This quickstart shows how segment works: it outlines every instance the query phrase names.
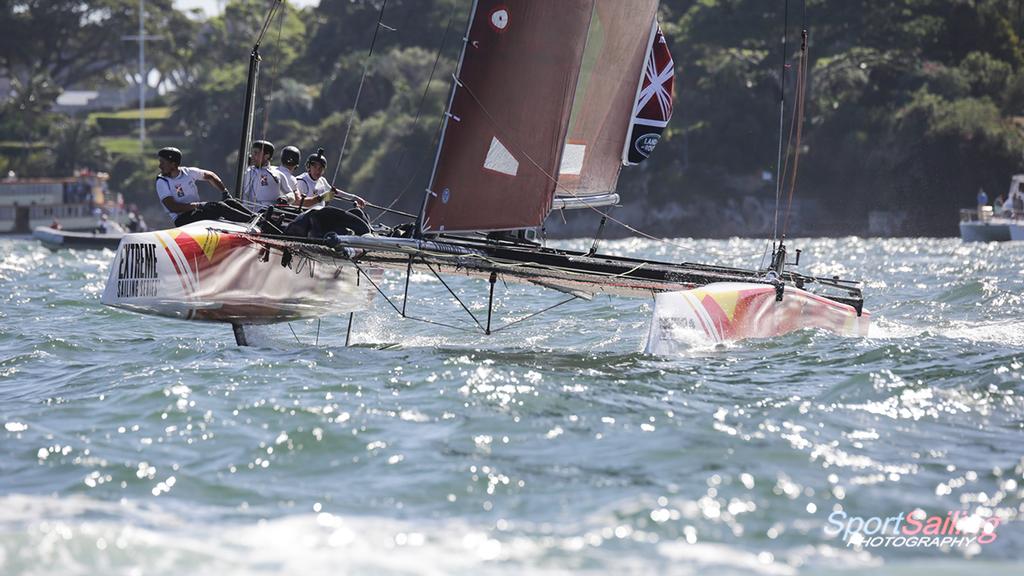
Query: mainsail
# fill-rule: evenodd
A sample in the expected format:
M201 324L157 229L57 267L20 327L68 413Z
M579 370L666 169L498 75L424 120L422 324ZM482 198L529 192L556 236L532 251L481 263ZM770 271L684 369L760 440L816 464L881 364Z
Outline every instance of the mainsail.
M477 0L473 10L439 151L420 221L420 230L426 233L507 230L540 226L552 208L573 202L581 206L606 204L601 198L618 201L614 194L638 93L642 88L645 63L652 49L652 26L656 29L657 0L561 0L553 3L522 0Z
M420 223L422 232L441 232L516 229L540 225L550 208L581 60L593 9L593 0L561 0L557 2L539 2L527 0L478 0L474 6L444 131Z
M642 75L645 59L650 51L651 41L650 32L652 25L656 26L657 0L596 0L574 99L574 104L558 180L557 198L582 200L577 203L593 206L615 203L619 197L613 194L622 165L621 157Z

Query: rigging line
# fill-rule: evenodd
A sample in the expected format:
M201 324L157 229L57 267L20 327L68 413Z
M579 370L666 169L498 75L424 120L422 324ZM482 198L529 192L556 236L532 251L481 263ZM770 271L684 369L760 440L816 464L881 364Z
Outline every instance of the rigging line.
M789 173L789 164L793 149L794 135L796 130L798 117L797 112L799 108L802 94L800 88L805 80L806 69L804 67L806 63L804 56L806 54L807 44L805 35L807 31L806 22L806 1L804 1L804 10L803 19L801 25L801 47L798 55L797 78L795 88L796 97L792 108L790 129L786 144L785 163L781 172L780 182L785 182Z
M454 20L456 4L453 4L451 9L450 16L447 26L437 51L433 65L418 106L417 113L413 125L413 131L417 127L420 119L424 104L438 64ZM387 207L389 209L393 208L400 200L409 189L416 178L420 170L429 158L429 155L425 155L421 160L414 171L412 176L409 181ZM404 147L396 167L396 171L403 163L408 151L408 147ZM372 225L383 216L383 212L370 221ZM442 110L441 117L442 121L445 116ZM439 123L438 133L440 129L440 121Z
M796 111L797 119L796 136L793 154L793 168L790 178L788 197L782 232L784 238L786 234L797 180L799 163L801 154L802 136L803 127L806 85L806 57L807 53L805 47L803 60L799 70L797 87L798 93ZM806 47L807 30L803 30L804 43Z
M528 154L518 144L514 139L508 137L508 132L503 129L467 84L459 78L454 78L457 85L463 87L482 111L497 131L506 136L508 142L539 171L558 188L566 194L580 200L585 207L630 231L640 236L662 244L685 250L689 249L664 238L659 238L638 229L622 221L615 218L608 213L587 202L585 196L581 196L565 187L553 176L542 167Z
M778 238L778 224L782 190L782 182L781 175L783 159L783 144L784 134L783 130L785 111L785 92L788 26L789 0L784 1L784 25L781 52L781 64L779 81L780 91L779 119L778 130L779 135L777 159L775 209L772 240L774 245Z
M770 242L773 254L778 236L778 224L782 190L782 175L784 132L785 102L785 86L786 72L789 0L784 0L784 22L781 46L781 61L779 81L779 111L778 134L777 166L775 175L776 185L772 238ZM768 254L768 248L769 242L766 241L759 268L764 268L766 258Z
M465 332L475 333L477 331L470 328L463 327L411 316L404 314L390 298L355 261L350 261L357 269L359 273L369 281L371 285L385 300L395 311L398 315L402 318L425 323Z
M794 89L796 96L794 100L791 112L791 121L785 147L784 160L783 168L780 173L779 180L784 186L790 175L790 162L794 155L794 141L800 137L797 132L801 97L801 87L804 79L803 75L805 72L804 66L805 62L802 56L804 52L805 45L803 43L801 51L798 56L797 77ZM785 230L783 230L782 236L785 237Z
M478 260L492 267L490 268L477 268L481 270L490 271L522 277L526 277L517 270L535 271L540 270L556 273L572 272L572 269L540 263L526 263L498 262L484 255L470 254L466 258ZM597 271L589 272L594 275L602 277L608 280L622 279L644 281L644 278L633 278L632 274L646 267L647 263L641 262L632 268L623 272L615 274Z
M269 10L266 18L259 35L255 43L257 46L261 44L266 32L267 31L276 11L283 5L284 0L270 0L271 4L272 4Z
M291 322L287 323L287 324L297 343L301 346L301 342L295 332Z
M801 47L796 90L797 90L797 103L795 107L796 125L796 145L793 151L794 161L787 204L783 226L783 237L786 234L796 185L801 149L802 135L805 111L807 75L809 64L809 36L807 24L806 0L804 0L802 6L801 37Z
M283 51L281 48L281 42L283 27L286 12L283 3L278 17L279 25L277 41L274 47L274 54L269 81L268 94L266 102L264 106L264 116L261 134L266 138L269 130L269 122L274 93L274 85L277 79L277 68Z
M453 297L473 320L482 331L486 331L483 326L466 305L434 269L429 263L424 263L427 267L444 286Z
M409 180L396 197L382 212L388 212L399 213L391 209L405 194L416 180L420 172L432 157L424 154ZM444 114L442 114L432 140L430 149L436 149L443 124ZM383 213L376 216L371 222L372 225L383 216ZM411 218L416 219L415 214Z
M492 330L491 333L493 334L534 317L538 316L544 313L569 303L580 298L579 296L573 295L572 297L536 312Z
M338 162L331 181L332 187L336 184L337 179L344 156L352 126L355 116L368 71L371 57L373 53L380 29L384 27L390 30L394 30L382 23L383 17L387 4L387 0L384 0L382 4L379 12L377 21L368 51L364 61L364 66L351 112L347 124L346 130L340 150Z

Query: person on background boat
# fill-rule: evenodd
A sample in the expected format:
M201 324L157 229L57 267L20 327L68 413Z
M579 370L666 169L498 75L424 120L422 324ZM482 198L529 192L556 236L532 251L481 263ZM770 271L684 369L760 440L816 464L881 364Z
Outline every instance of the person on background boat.
M254 215L237 201L230 198L226 187L218 176L213 172L198 168L181 166L182 154L179 149L171 147L159 149L158 156L160 174L156 179L156 190L161 203L176 227L202 220L215 220L220 219L236 222L249 222ZM225 199L220 202L202 202L196 185L200 181L209 182L221 192Z
M124 229L115 221L111 221L106 213L101 213L94 231L96 234L101 234L124 233Z
M1024 194L1019 192L1013 196L1012 201L1012 212L1014 217L1019 217L1024 216Z
M977 203L978 219L986 219L986 212L985 208L987 208L989 199L983 188L979 188L976 199Z
M58 218L54 217L50 225L50 228L54 230L61 230L64 228L63 227Z
M142 215L140 214L134 208L129 211L126 227L130 233L138 233L147 231L148 228Z
M287 146L282 149L281 158L282 168L281 172L289 182L290 186L293 191L298 189L297 181L296 177L301 159L301 152L296 146Z
M294 204L297 200L295 191L291 186L290 182L284 175L284 171L270 164L275 148L271 142L264 140L258 140L253 143L252 150L252 163L245 173L243 180L243 189L242 198L244 203L257 209L261 209L276 204Z

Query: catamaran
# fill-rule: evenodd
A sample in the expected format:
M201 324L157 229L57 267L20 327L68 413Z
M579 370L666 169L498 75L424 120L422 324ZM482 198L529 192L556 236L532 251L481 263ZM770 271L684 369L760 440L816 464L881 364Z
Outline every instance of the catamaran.
M590 210L600 217L596 239L612 216L606 210L621 201L615 190L621 170L650 156L671 116L675 66L657 21L658 0L475 0L445 114L433 169L420 211L407 234L329 235L323 238L298 238L268 232L258 220L247 226L206 221L171 230L125 236L117 253L102 301L108 305L161 316L232 323L238 344L245 344L245 326L363 310L379 296L402 318L418 319L409 309L409 278L418 271L436 275L482 333L487 335L567 303L601 294L654 299L646 350L652 354L669 353L677 341L698 335L713 342L774 336L805 328L818 328L851 335L865 335L869 324L860 284L838 278L821 278L795 272L801 252L790 262L783 239L773 242L769 265L751 270L702 264L662 262L599 253L597 240L587 252L549 248L536 241L536 232L554 211L574 209ZM493 323L494 290L499 280L550 289L566 295L558 303L500 327ZM479 278L488 294L487 318L477 317L443 279L454 274ZM405 295L400 302L381 286L385 269L404 274ZM242 135L240 162L251 140L254 64L246 97L247 125ZM258 41L251 61L258 62Z

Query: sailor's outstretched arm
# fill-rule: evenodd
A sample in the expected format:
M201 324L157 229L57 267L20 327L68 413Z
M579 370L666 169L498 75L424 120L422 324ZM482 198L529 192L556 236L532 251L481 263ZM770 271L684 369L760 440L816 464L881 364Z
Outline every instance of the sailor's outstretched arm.
M218 175L212 171L199 169L199 171L202 175L202 179L212 184L223 194L227 194L228 190Z
M366 200L355 194L348 193L336 187L332 186L331 192L333 192L333 195L340 198L351 201L355 203L357 207L362 208L366 207Z

